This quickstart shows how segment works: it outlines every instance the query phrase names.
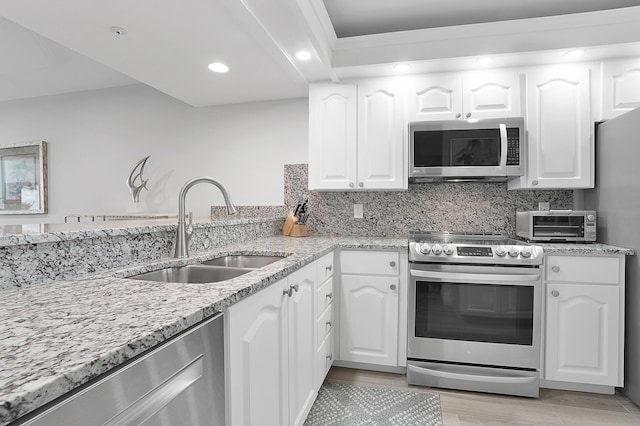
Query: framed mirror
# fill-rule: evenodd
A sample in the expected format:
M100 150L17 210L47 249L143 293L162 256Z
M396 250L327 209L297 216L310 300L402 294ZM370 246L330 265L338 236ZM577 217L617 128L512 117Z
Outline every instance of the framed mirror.
M47 213L47 177L46 142L40 142L0 146L0 214L40 214Z

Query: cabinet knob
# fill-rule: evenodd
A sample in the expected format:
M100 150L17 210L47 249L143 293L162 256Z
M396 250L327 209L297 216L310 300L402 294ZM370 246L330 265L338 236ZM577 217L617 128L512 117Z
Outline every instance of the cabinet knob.
M332 299L332 293L327 293L326 296L326 298Z
M327 265L325 269L325 270L330 272L331 270L332 272L332 265Z
M332 325L332 321L331 320L327 320L329 321L326 321L326 325L329 327L333 326Z
M349 187L353 188L355 186L353 182L350 182L349 185Z
M457 113L455 117L456 118L460 118L461 117L461 113Z
M333 358L332 354L328 354L326 357L327 359L331 361Z
M552 292L551 290L551 293L553 297L557 297L559 296L559 292L557 290L553 290Z
M298 292L299 288L299 284L297 283L295 284L288 287L290 288L283 290L283 295L286 295L291 298L294 292Z
M466 118L470 118L471 117L471 113L467 113L466 116Z
M556 273L560 271L560 270L559 266L554 266L551 268L553 272L557 272Z
M392 267L395 267L396 266L396 262L394 261L390 261L389 265Z
M533 182L532 180L532 185L538 185L539 181L538 183L538 180L534 180Z
M359 182L358 186L362 188L364 186L363 182Z
M397 286L395 284L391 284L393 285L390 285L390 289L392 290L396 290Z

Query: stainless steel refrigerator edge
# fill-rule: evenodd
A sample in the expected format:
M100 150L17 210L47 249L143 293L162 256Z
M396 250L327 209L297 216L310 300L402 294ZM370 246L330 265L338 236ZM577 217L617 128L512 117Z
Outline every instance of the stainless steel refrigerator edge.
M640 130L640 107L599 125L596 134L596 184L594 189L585 191L584 200L585 208L596 210L600 216L597 230L599 242L635 249L636 255L628 257L626 263L626 304L625 347L625 385L622 392L640 406L640 227Z

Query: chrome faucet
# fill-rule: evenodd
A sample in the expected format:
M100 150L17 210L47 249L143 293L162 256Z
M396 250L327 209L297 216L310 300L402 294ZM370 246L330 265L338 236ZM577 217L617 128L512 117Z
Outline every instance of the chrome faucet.
M175 257L180 258L188 257L188 244L193 232L192 224L193 214L189 211L189 224L187 228L185 216L185 202L187 193L191 187L199 183L209 183L219 188L224 198L228 215L236 214L236 209L226 189L221 183L210 177L196 177L186 182L179 193L179 200L178 223L176 238Z

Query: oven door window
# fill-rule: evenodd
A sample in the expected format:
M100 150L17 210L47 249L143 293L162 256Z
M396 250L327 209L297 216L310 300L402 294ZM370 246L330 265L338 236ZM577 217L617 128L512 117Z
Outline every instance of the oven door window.
M416 281L415 332L416 337L522 345L532 345L533 335L534 286L478 284L439 283L421 281Z

